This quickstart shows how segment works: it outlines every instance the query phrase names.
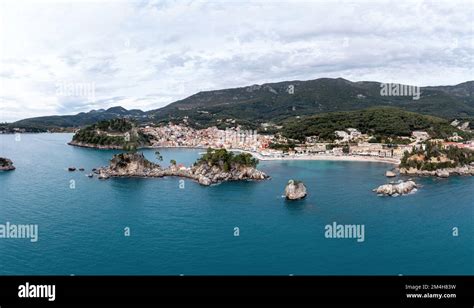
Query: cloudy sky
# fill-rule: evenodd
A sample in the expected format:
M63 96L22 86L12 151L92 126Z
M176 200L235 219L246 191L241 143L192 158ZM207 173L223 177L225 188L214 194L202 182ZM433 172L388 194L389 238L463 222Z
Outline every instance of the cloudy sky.
M472 1L319 1L186 1L34 1L4 0L0 3L0 122L17 120L28 117L57 114L69 114L120 105L128 109L155 109L200 91L288 80L305 80L323 77L342 77L353 81L366 80L423 85L450 85L473 79L474 40L473 35L474 6Z

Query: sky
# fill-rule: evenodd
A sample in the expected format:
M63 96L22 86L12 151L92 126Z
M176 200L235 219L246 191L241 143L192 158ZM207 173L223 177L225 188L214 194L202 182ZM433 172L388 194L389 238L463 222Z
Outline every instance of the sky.
M10 122L29 117L71 114L120 105L128 109L150 110L158 108L201 91L237 87L288 80L307 80L325 77L400 83L415 85L452 85L473 79L474 31L474 1L468 1L242 1L187 1L80 1L74 0L46 1L1 0L0 8L0 122Z

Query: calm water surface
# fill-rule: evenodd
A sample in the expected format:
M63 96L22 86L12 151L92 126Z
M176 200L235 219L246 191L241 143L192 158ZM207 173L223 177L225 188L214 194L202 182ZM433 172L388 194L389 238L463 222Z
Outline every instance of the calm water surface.
M0 223L39 224L39 240L35 243L22 239L0 239L0 275L47 274L63 275L122 274L159 275L230 274L327 275L474 274L474 177L453 177L449 179L418 179L423 186L416 194L396 198L375 196L371 189L388 181L383 175L389 165L378 163L309 161L261 162L259 167L273 178L264 182L233 182L205 188L187 179L181 189L179 178L150 179L113 179L102 181L84 176L93 168L105 165L116 151L85 149L66 145L72 134L23 134L18 142L13 135L0 135L0 155L13 159L18 170L0 173ZM359 243L354 239L328 239L324 237L325 225L335 222L343 224L365 224L365 242ZM289 203L281 197L284 187L289 178L304 180L310 193L306 200ZM179 149L161 149L165 165L171 158L188 166L197 159L201 150ZM87 172L67 172L67 166L85 167ZM144 150L150 161L155 159L153 150ZM453 237L452 229L459 228L459 237ZM125 227L130 227L131 235L124 237ZM240 228L240 236L234 237L234 227ZM70 188L71 180L75 180L75 189Z

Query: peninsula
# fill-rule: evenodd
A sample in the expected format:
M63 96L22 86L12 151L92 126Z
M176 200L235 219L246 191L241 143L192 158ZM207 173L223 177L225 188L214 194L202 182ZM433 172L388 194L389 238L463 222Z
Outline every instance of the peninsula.
M400 168L400 174L409 175L447 177L451 175L474 175L474 151L467 147L460 146L453 142L447 144L441 140L431 140L415 146L410 151L406 151L401 159Z
M73 137L72 141L68 143L69 145L92 148L105 149L114 149L135 150L149 145L149 141L147 137L133 122L123 118L119 118L117 119L105 120L78 130Z

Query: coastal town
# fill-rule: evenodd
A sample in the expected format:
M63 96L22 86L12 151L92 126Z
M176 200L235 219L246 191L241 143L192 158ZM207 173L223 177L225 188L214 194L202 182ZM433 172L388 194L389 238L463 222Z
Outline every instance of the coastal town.
M413 131L411 137L401 137L405 141L401 144L388 144L374 142L372 136L364 134L353 127L333 132L337 138L332 142L320 141L317 136L306 137L305 142L296 144L286 149L275 148L274 144L289 144L294 142L278 134L272 135L258 133L254 130L246 130L239 127L229 128L222 130L215 127L211 127L204 129L195 129L183 124L168 123L162 126L153 126L149 125L142 127L141 131L151 137L151 147L155 148L164 147L219 148L248 152L262 160L287 159L313 159L379 161L398 164L406 151L410 151L414 148L423 148L427 140L439 143L445 148L453 147L474 150L474 140L465 140L455 134L447 139L433 139L426 131Z

